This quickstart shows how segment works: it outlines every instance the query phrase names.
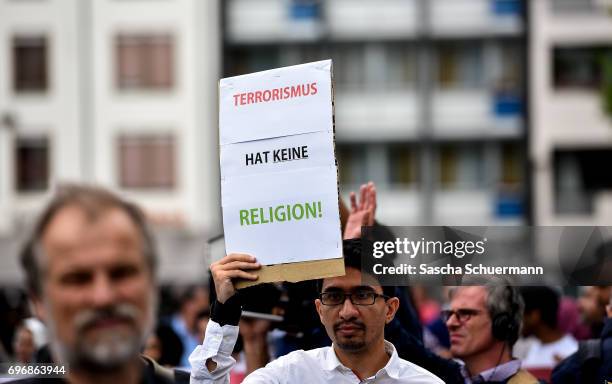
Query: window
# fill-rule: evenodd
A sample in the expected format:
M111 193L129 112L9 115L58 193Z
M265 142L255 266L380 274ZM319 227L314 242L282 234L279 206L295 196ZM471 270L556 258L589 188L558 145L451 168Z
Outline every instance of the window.
M556 214L580 214L593 213L593 198L599 192L607 192L612 190L612 174L604 169L605 165L612 163L612 150L606 149L587 149L583 150L567 150L555 151L553 155L554 172L555 204Z
M417 182L418 169L417 154L414 148L407 146L391 146L389 153L389 159L390 161L389 166L391 174L391 183L395 185L408 186L414 186Z
M117 85L120 90L168 90L174 86L174 46L172 37L168 35L122 35L116 37L117 79Z
M554 84L556 88L582 88L599 89L602 78L602 68L607 52L612 52L612 49L600 47L581 48L556 48L553 53L554 57L553 69L554 73Z
M359 89L363 88L366 82L366 75L364 47L362 46L337 46L332 53L334 65L334 75L336 84L340 87L346 89Z
M226 72L227 76L234 76L271 69L279 67L280 60L279 50L275 47L258 47L257 49L243 48L239 48L231 51L227 56L225 63Z
M377 70L385 76L384 83L387 89L398 88L404 88L408 87L414 83L416 78L416 69L414 52L410 48L403 45L390 45L385 48L386 56L386 64L384 68L380 68Z
M415 81L416 75L415 55L411 46L400 44L390 43L388 44L360 44L342 45L334 47L331 53L334 63L334 77L339 87L350 90L359 90L363 89L374 90L398 90L410 88Z
M502 145L501 183L505 185L518 185L522 183L523 179L523 155L519 145L507 143Z
M442 88L472 88L482 86L484 82L484 71L482 49L481 45L471 44L452 44L444 44L439 47L438 56L437 81L438 85Z
M120 186L124 188L147 189L172 189L175 185L175 145L174 138L170 135L149 135L129 136L125 135L119 137L118 141L119 151L119 166Z
M282 54L281 65L285 66L294 65L329 59L331 57L330 48L324 44L319 44L315 45L307 45L288 48L282 50Z
M45 137L30 138L18 137L16 140L15 161L16 171L16 188L18 192L37 192L47 190L49 183L49 140Z
M338 164L340 183L344 185L352 186L367 182L366 174L365 159L366 158L365 147L360 145L344 145L336 147L336 152Z
M13 40L13 70L14 74L13 79L13 87L16 92L39 92L46 91L48 86L47 47L47 38L38 36L40 37L15 37Z
M481 146L469 145L449 145L441 145L439 156L439 184L442 189L460 189L465 188L467 189L480 188L484 186L484 170L483 151Z
M523 58L522 51L519 45L508 42L500 46L499 55L500 68L496 73L495 85L493 101L493 112L496 117L514 117L522 114L524 109L522 97L520 90L522 89L523 69L522 60Z
M525 198L524 195L523 176L524 170L523 151L519 144L515 143L501 143L501 152L500 177L497 190L497 198L495 202L495 214L500 218L510 218L523 216L525 209L524 202Z
M500 46L501 60L500 59L501 68L500 78L498 80L498 90L503 90L507 92L516 92L521 88L523 79L523 60L524 58L523 49L521 45L508 42Z

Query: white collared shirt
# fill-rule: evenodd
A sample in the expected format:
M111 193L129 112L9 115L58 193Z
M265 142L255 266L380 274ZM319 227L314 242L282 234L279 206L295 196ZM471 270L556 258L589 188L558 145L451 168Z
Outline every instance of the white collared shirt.
M351 370L340 363L332 347L325 347L306 351L300 350L292 352L269 363L264 367L253 372L242 382L246 384L263 383L269 384L294 383L366 383L389 384L401 383L424 384L443 384L442 380L428 371L399 357L393 345L385 340L385 350L391 356L386 365L373 376L361 381ZM231 353L238 336L238 327L229 325L222 326L211 320L207 326L204 342L193 351L189 359L192 366L190 384L216 383L229 383L229 373L235 362ZM209 358L218 364L213 372L209 372L206 366L206 362Z

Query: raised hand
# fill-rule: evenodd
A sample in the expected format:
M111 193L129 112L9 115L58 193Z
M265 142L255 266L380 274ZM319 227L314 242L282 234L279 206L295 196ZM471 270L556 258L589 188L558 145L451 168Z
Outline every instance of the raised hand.
M251 272L258 269L262 266L257 262L255 257L247 254L231 254L224 257L210 266L217 296L217 300L222 304L236 293L236 290L232 279L236 279L257 280L257 274Z
M361 226L372 226L375 220L376 202L376 189L373 182L368 182L370 183L361 185L360 190L359 202L355 193L351 191L350 198L350 213L346 225L343 238L346 239L361 238Z

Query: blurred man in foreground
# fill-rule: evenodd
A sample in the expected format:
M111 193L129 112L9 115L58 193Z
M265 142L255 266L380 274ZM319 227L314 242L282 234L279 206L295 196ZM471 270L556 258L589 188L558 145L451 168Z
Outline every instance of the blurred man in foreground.
M483 285L457 287L451 291L450 309L441 312L449 330L451 343L450 351L455 358L460 359L465 363L462 370L466 383L475 383L488 382L518 384L523 383L535 384L539 381L526 371L522 370L520 361L512 358L511 354L512 348L519 335L523 313L523 302L516 288L509 285L505 280L489 278Z
M344 251L346 271L346 276L327 278L322 281L320 298L314 301L321 321L333 342L333 346L315 349L308 351L299 350L284 356L253 372L245 379L244 383L358 383L366 381L372 383L443 383L439 378L422 368L399 358L393 345L384 340L384 328L394 317L399 305L399 299L387 295L375 277L368 274L361 275L360 264L359 240L345 241ZM238 323L241 312L239 299L232 279L257 280L255 272L260 266L251 255L231 254L210 266L217 293L217 300L213 306L212 315L207 327L204 343L195 350L189 359L192 363L191 383L227 383L230 370L235 363L231 353L238 335Z
M140 210L107 191L91 187L69 186L60 190L43 212L22 255L22 263L25 269L28 288L38 316L45 322L50 332L52 357L55 363L63 365L66 371L66 381L72 383L175 383L175 374L140 356L140 351L154 324L154 312L156 308L155 255L152 239ZM37 377L22 381L26 383L49 382Z

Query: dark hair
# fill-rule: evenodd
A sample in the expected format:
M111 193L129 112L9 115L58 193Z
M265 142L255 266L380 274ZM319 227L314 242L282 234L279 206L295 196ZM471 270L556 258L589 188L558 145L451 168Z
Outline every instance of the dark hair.
M343 240L343 252L345 268L354 268L375 278L381 286L384 294L390 297L396 297L396 287L394 286L383 285L383 283L378 275L369 272L368 261L373 260L371 257L365 260L362 257L362 253L364 249L372 249L372 247L368 247L368 240L356 239L351 239L347 240ZM317 290L321 292L323 284L323 280L321 279L317 281ZM380 261L376 262L380 264Z
M161 365L174 367L180 365L181 358L184 351L183 343L171 326L164 324L159 324L155 330L155 334L158 338L161 345L161 353L158 362Z
M209 319L210 317L210 310L207 308L201 310L197 313L196 318L198 320Z
M178 296L178 303L181 307L195 298L198 291L204 291L208 294L208 288L204 286L196 284L191 284L184 287L181 291Z
M135 205L122 199L109 191L99 187L68 184L58 188L56 193L40 215L31 235L25 244L20 254L21 264L25 271L26 285L31 294L39 297L42 292L42 283L43 274L42 251L40 242L49 224L59 211L68 206L75 206L82 210L87 216L92 221L98 218L102 213L114 208L122 210L132 221L142 236L143 253L152 275L154 276L157 264L157 259L152 235L149 229L143 212Z
M540 317L545 324L552 328L556 328L558 321L558 312L560 297L559 293L550 287L544 286L526 286L520 288L520 292L523 298L525 305L525 314L536 310L540 312Z

